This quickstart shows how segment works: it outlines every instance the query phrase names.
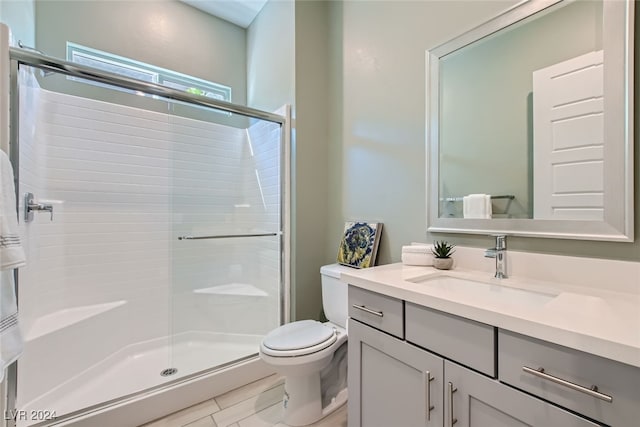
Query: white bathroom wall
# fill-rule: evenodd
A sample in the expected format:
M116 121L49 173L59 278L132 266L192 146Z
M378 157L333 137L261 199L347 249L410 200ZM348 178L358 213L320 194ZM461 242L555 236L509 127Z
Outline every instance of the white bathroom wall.
M166 116L49 92L41 91L41 108L34 141L36 157L42 159L34 172L27 163L20 169L27 174L35 174L41 185L35 194L39 201L54 204L53 222L45 213L37 213L34 222L22 224L27 232L37 229L37 242L29 242L35 251L29 254L29 265L21 278L22 307L39 306L35 318L69 308L120 300L147 304L149 294L163 302L167 296L157 292L167 288L168 276L170 206L169 179L171 143ZM157 327L156 334L166 329L166 323Z

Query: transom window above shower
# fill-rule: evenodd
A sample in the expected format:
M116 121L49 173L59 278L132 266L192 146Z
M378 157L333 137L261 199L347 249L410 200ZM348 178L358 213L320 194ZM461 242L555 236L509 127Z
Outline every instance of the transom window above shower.
M221 84L208 81L121 56L80 45L72 42L67 42L67 60L76 63L127 77L152 83L156 83L173 89L220 100L232 102L231 88ZM73 77L67 78L98 86L109 86L102 83ZM127 89L118 89L125 91Z

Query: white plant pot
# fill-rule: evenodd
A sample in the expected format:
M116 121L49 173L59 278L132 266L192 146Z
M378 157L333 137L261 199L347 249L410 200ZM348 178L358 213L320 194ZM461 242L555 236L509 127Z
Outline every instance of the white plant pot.
M450 258L434 258L433 261L433 266L438 269L443 270L448 270L452 268L453 264L453 258L448 257Z

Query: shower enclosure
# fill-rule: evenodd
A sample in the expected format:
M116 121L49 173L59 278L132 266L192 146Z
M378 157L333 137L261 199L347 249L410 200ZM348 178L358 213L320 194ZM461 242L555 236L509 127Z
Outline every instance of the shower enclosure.
M17 426L61 424L148 394L255 359L262 335L288 320L288 261L287 171L288 113L269 113L126 78L55 59L23 49L12 49L12 134L11 157L16 175L21 233L29 264L19 272L17 285L21 326L25 341L24 351L10 377L16 387L13 408Z

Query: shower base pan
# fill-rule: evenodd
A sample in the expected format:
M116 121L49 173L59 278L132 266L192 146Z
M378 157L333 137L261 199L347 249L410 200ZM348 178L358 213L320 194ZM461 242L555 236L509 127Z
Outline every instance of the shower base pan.
M153 340L126 347L82 373L34 400L23 404L18 401L18 414L28 414L46 410L55 413L59 420L44 425L102 426L133 427L209 398L272 373L256 356L261 336L220 334L201 332L186 332L173 337ZM17 427L24 427L39 424L41 420L18 420ZM146 411L140 411L150 402L156 402ZM141 407L132 412L131 404ZM210 370L216 366L226 366L217 370ZM122 397L130 397L129 402L124 402ZM212 371L201 376L196 373ZM230 362L242 360L237 365ZM84 414L89 407L90 413ZM98 424L98 415L102 420Z

